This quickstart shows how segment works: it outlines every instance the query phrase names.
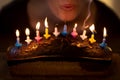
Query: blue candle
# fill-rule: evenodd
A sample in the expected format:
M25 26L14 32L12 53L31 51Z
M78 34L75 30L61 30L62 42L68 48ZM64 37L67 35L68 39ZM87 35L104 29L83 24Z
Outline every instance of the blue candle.
M62 33L62 35L65 36L67 35L67 25L65 23Z
M17 41L16 41L15 45L18 49L19 48L23 45Z
M105 48L107 45L106 41L107 31L105 27L104 26L103 35L103 40L101 44L100 43L100 47Z
M103 40L101 44L100 43L100 47L105 48L107 46L106 39L104 37Z
M19 34L20 36L19 30L16 30L16 34L17 38L15 45L15 47L19 48L19 47L23 46L22 45L20 42Z

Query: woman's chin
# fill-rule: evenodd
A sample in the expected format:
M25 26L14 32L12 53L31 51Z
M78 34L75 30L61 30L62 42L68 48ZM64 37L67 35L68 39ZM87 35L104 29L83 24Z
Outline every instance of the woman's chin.
M57 17L62 21L66 22L73 21L76 17L75 16L71 17L73 16L66 16L64 17Z

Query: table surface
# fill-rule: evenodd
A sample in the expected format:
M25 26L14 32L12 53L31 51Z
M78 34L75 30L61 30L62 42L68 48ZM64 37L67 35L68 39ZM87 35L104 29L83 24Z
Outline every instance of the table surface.
M114 53L112 59L113 57L112 64L110 67L103 71L102 70L98 71L87 71L83 70L80 66L80 62L72 61L74 62L68 61L42 61L32 62L24 63L11 66L13 67L9 66L8 66L5 53L2 53L1 51L0 56L0 80L22 80L20 79L25 80L42 80L40 79L45 80L57 80L55 79L61 80L65 79L70 80L74 79L75 80L81 80L79 79L85 80L89 80L87 79L92 80L120 80L120 55L118 53Z

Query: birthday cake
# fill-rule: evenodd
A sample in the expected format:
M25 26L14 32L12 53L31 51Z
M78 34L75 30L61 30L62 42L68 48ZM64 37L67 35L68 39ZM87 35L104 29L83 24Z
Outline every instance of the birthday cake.
M88 39L86 35L86 30L84 30L82 35L78 35L78 33L76 31L77 24L76 23L73 29L73 33L72 31L71 34L68 34L67 31L67 25L64 25L63 32L59 33L56 26L55 29L53 33L54 35L49 34L48 31L48 24L46 23L45 24L46 27L44 37L41 37L39 33L39 28L40 24L39 22L36 26L36 35L35 39L31 40L29 36L30 33L28 28L26 28L26 38L25 43L20 43L19 40L19 33L17 29L16 31L17 41L15 45L16 46L10 46L8 49L7 56L8 60L20 60L31 59L45 57L52 57L71 58L82 58L86 59L101 60L111 60L112 50L111 48L106 45L105 40L106 34L105 35L101 44L96 42L96 40L94 38L94 34L91 35L91 38ZM94 26L93 24L90 28L91 32L94 32ZM106 33L106 30L105 28L104 31ZM46 21L44 21L47 22L47 18Z
M33 58L48 57L54 56L55 57L64 57L68 58L66 57L73 58L82 58L98 60L111 60L111 56L113 54L111 54L112 52L110 48L106 46L105 48L101 47L99 43L96 42L91 44L88 39L83 40L78 36L75 38L74 38L70 35L65 36L59 35L58 37L52 36L48 39L42 38L40 41L32 40L30 44L29 45L25 43L24 44L23 42L21 47L10 46L8 50L8 56L7 56L9 60L16 60L29 59Z

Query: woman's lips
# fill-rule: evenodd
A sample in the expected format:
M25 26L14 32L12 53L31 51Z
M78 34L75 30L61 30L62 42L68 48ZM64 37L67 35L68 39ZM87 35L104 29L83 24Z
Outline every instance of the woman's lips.
M70 4L64 4L66 5L62 5L61 8L62 9L66 11L70 11L74 9L74 5Z

